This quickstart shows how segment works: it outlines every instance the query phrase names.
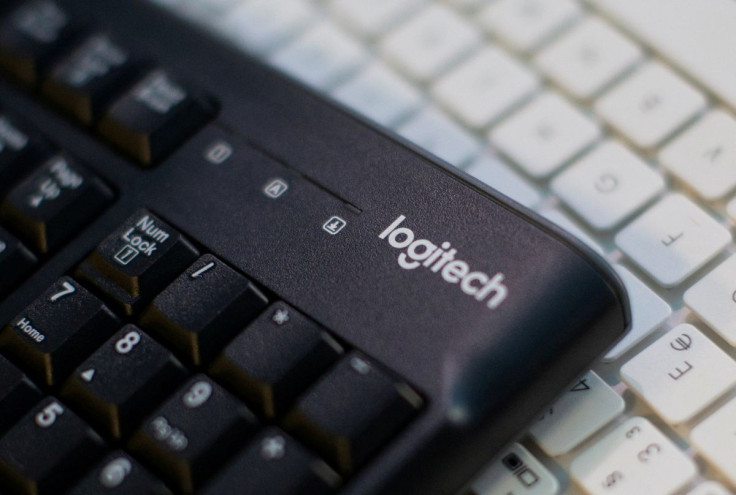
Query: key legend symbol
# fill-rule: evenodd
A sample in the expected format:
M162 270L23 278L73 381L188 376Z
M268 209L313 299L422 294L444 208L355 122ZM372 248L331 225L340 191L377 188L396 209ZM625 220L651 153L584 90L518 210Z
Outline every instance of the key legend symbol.
M227 161L232 155L234 151L232 146L228 143L223 141L217 141L205 150L205 159L210 163L214 165L220 165Z
M283 195L288 189L288 184L284 180L280 179L273 179L264 187L263 191L269 198L276 199Z
M290 316L288 310L279 309L272 315L272 320L276 325L281 326L285 324L290 320Z
M138 250L129 245L125 245L114 257L116 262L123 266L127 266L134 259L140 254Z
M337 216L333 216L323 225L323 229L331 235L335 235L342 231L347 224L345 220Z

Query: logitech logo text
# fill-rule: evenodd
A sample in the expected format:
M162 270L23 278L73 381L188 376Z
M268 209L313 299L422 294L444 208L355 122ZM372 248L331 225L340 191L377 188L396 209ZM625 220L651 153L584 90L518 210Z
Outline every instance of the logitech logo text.
M391 247L402 250L397 259L399 266L406 270L413 270L422 267L439 274L444 281L450 284L458 285L465 294L485 303L488 308L492 310L497 309L506 299L508 295L508 289L504 283L505 275L499 272L492 276L482 271L473 271L467 262L456 258L457 250L451 246L450 242L446 241L438 245L426 239L417 239L413 230L401 226L406 220L405 215L399 215L378 237L383 240L387 240Z

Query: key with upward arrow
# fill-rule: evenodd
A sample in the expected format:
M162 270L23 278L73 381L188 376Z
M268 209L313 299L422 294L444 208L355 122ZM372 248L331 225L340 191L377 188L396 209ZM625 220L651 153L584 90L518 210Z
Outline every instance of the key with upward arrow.
M132 426L156 405L161 396L185 378L183 368L171 353L135 326L127 325L120 330L77 369L65 385L63 393L69 403L77 405L89 420L116 439L123 437L130 431Z

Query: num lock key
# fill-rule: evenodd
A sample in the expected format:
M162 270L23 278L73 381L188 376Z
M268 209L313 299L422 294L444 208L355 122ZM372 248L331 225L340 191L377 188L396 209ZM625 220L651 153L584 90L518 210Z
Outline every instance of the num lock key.
M77 276L88 281L117 302L128 315L132 314L148 299L152 297L189 266L197 257L197 250L175 229L151 213L145 210L139 210L102 242L78 268Z

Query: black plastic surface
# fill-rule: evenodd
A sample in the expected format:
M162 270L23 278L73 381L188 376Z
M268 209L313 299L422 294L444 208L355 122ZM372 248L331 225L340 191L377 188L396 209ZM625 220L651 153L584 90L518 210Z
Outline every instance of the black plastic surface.
M280 76L139 0L107 0L91 5L88 0L60 0L78 19L119 39L137 55L150 58L219 102L219 116L162 164L145 171L106 146L89 131L75 127L14 85L0 80L0 105L27 118L115 188L118 200L65 249L49 259L24 286L0 303L0 322L8 322L63 273L68 273L138 208L147 208L221 259L407 381L425 399L424 409L384 449L348 480L340 493L355 495L382 494L453 494L532 419L536 413L624 333L630 319L624 292L614 274L588 250L494 191L400 143ZM428 268L403 269L397 260L406 249L393 248L381 234L404 215L401 225L437 247L447 240L457 252L456 259L491 277L502 272L507 295L489 309L490 296L480 301ZM288 190L276 199L263 191L276 178L288 184ZM339 233L328 232L335 216L347 223ZM212 151L232 150L228 159L218 164Z

